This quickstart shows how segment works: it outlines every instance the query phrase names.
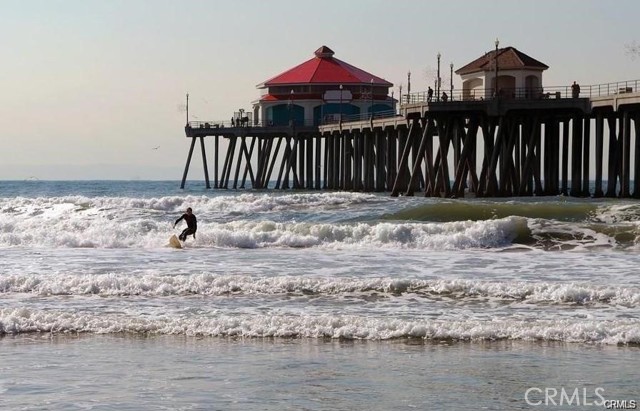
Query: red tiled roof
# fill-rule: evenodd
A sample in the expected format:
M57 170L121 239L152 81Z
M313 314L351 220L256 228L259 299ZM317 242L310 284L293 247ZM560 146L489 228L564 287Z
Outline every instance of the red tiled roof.
M511 70L532 69L545 70L550 67L512 47L498 49L497 60L499 70ZM468 64L455 71L456 74L461 75L482 71L489 71L495 69L494 63L496 52L491 51Z
M392 87L393 84L381 78L333 57L334 52L326 46L321 46L315 53L314 57L266 81L257 87L261 88L280 85L307 84L311 83L322 84L366 84L370 85L373 78L373 85Z

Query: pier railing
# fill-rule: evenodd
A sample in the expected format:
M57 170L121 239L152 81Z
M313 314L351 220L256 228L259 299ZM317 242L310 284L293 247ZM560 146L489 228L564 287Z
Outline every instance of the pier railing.
M273 128L277 127L281 128L286 127L315 127L326 124L338 124L342 118L342 122L366 121L376 119L393 117L398 115L396 110L386 110L384 111L377 111L373 113L363 113L347 115L345 114L338 114L326 115L322 121L318 121L317 119L293 120L284 123L280 122L266 121L232 122L228 120L212 121L190 121L188 125L192 128L209 129L229 129L247 127L258 127Z
M498 98L509 99L555 99L588 98L607 96L640 91L640 80L633 80L593 85L580 85L580 93L575 94L575 90L572 85L530 88L499 88L497 95L495 89L474 89L470 90L458 89L441 89L439 93L433 92L431 97L427 91L416 92L402 95L400 99L400 104L413 104L427 102L475 101Z
M205 121L189 121L188 125L192 128L219 129L232 128L255 127L312 127L317 126L317 121L310 119L305 121L297 120L292 120L288 122L258 121L248 121L244 122L240 121L236 122L237 121L232 122L228 120L223 120L215 121L217 120Z

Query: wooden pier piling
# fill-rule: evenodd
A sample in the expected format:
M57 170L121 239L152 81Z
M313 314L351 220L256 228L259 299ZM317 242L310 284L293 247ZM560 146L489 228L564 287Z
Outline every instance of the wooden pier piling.
M200 139L206 188L210 188L209 175L204 137L214 136L214 187L220 189L233 188L315 190L323 189L374 192L390 192L391 196L415 195L451 197L550 196L556 195L640 198L640 92L592 98L566 98L530 100L500 99L474 101L422 102L403 105L399 115L312 126L265 126L244 124L240 127L211 126L193 122L184 128L191 142L181 184L184 189L196 139ZM219 166L220 155L224 155L223 166Z

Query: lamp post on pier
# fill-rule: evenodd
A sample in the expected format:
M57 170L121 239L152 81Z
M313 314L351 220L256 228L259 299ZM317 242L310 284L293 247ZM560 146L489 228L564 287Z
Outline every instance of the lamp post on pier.
M373 82L374 82L373 78L371 78L370 83L371 84L370 89L370 119L372 122L373 118Z
M442 53L438 52L437 57L437 78L436 93L437 101L441 100L440 99L440 86L441 88L440 65L441 54Z
M411 85L410 80L411 76L411 72L409 71L408 70L407 76L408 80L407 91L407 104L409 104L410 100Z
M391 94L391 102L394 114L396 114L396 108L394 100L394 92L392 89Z
M454 66L452 62L450 64L450 95L449 97L452 101L453 99L453 88L454 90L453 83L453 68Z
M339 85L340 93L339 114L339 126L341 130L342 124L342 109L343 85L341 84Z
M494 58L495 68L495 88L494 92L496 97L497 97L499 92L498 83L498 52L499 42L498 38L496 38L495 43L495 54Z
M292 90L291 88L289 102L288 106L289 110L289 126L293 127L292 107L293 109L292 103L294 92L293 88Z

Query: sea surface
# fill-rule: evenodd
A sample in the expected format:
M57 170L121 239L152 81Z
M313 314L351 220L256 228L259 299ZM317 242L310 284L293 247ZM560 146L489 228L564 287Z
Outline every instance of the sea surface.
M187 189L180 190L178 181L0 181L0 410L443 410L604 409L613 405L640 409L640 204L637 200L568 198L450 199L391 197L387 194L305 191L205 190L201 182L187 182ZM168 239L186 226L172 224L190 206L198 219L197 239L188 238L183 249L169 248Z

